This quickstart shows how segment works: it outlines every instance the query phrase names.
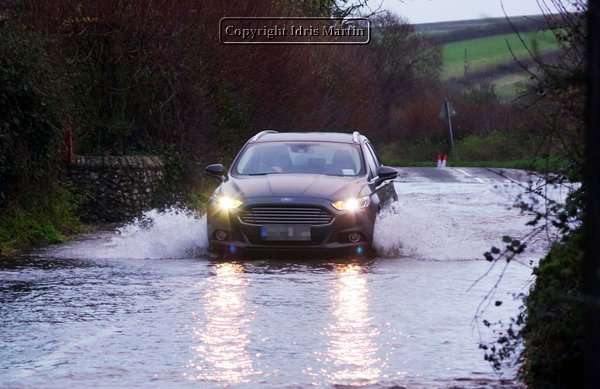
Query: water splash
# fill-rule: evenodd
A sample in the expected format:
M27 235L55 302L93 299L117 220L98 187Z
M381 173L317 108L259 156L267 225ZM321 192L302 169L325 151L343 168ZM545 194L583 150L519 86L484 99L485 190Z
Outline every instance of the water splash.
M376 222L373 244L379 256L391 258L406 257L441 260L465 260L480 259L492 246L503 247L502 235L521 237L531 230L526 224L532 216L522 215L513 205L518 195L523 193L523 189L515 186L496 187L485 184L443 183L405 183L396 184L400 199L387 209L381 212ZM151 259L170 258L189 258L207 255L206 217L181 206L174 206L163 211L151 210L120 228L115 232L92 236L54 250L59 257L96 259L113 258ZM540 236L538 240L529 245L528 251L538 257L546 251L553 236ZM558 199L564 199L565 193L552 194Z
M178 206L174 206L165 210L154 209L144 213L127 224L119 228L113 233L102 234L90 244L90 240L83 240L58 249L58 256L93 259L116 258L149 259L172 258L188 258L204 254L207 250L206 225L206 215L199 216L194 211Z
M385 210L381 212L376 222L373 244L379 256L396 258L402 256L424 259L447 260L466 260L483 258L483 254L493 246L504 247L500 238L504 235L519 237L524 235L532 229L525 224L531 220L531 216L521 214L512 204L522 189L517 187L505 187L501 188L480 184L446 183L434 183L426 185L419 183L403 183L397 186L400 199ZM541 242L530 249L541 255L548 247L548 242Z
M377 252L378 256L389 258L410 257L421 259L451 260L474 259L481 256L484 251L488 248L469 226L459 222L456 218L441 215L442 211L433 207L428 209L416 208L405 203L397 202L387 209L381 212L376 221L373 245Z

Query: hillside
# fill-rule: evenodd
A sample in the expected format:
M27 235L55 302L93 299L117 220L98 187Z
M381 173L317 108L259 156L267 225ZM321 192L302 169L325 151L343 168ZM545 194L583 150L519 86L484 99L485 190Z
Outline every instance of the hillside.
M521 34L511 33L480 38L457 41L442 45L444 68L443 77L446 79L465 76L465 55L467 59L467 74L498 67L514 62L514 57L520 60L530 59L530 52L536 55L541 55L555 51L560 47L553 33L549 31L537 31L535 32L526 32Z
M543 15L533 15L531 16L525 16L506 18L489 18L455 21L433 23L419 24L415 25L415 30L433 36L436 42L442 44L464 40L517 32L521 33L537 31L546 29L546 23Z
M524 64L533 63L532 53L537 58L542 58L546 61L553 59L560 48L555 36L551 31L545 29L546 25L541 15L509 18L490 18L471 20L421 24L414 25L417 31L430 36L442 47L443 64L442 79L471 84L484 83L493 84L502 99L512 99L526 87L527 76L515 59Z

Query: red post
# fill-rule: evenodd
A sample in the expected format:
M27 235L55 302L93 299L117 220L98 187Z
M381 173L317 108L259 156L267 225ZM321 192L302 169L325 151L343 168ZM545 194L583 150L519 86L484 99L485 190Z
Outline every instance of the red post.
M66 122L66 131L63 138L63 162L66 164L71 164L75 163L73 136L72 121L71 117L67 117Z

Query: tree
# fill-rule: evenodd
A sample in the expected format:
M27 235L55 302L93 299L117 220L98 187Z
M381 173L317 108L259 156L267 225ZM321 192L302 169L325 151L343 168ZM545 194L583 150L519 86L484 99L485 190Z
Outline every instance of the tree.
M371 17L373 36L370 48L373 59L375 72L380 90L379 94L383 105L383 112L379 120L379 127L388 129L387 135L390 136L390 113L392 109L407 103L416 97L423 97L423 91L436 85L438 81L442 63L440 48L433 43L432 39L424 35L416 33L414 27L398 16L387 11Z
M511 326L485 357L496 364L519 349L520 341L524 344L521 373L528 386L535 388L597 387L600 377L600 362L598 358L600 325L600 265L598 261L598 197L599 164L595 155L598 145L598 65L598 46L597 35L598 15L597 4L576 0L569 3L569 8L558 0L540 1L549 24L564 47L557 63L541 64L542 73L531 73L536 82L529 99L536 105L542 105L549 119L546 130L549 147L561 153L568 164L558 175L550 174L545 177L546 185L561 185L569 179L580 181L582 186L572 192L564 206L545 198L549 209L545 212L537 212L531 224L536 226L532 233L545 230L542 221L559 229L561 237L535 270L538 279L526 299L524 307L514 323L524 326L518 331ZM509 260L526 246L521 242L508 254L493 250L485 256L492 261L503 257ZM524 202L520 204L524 210L531 211L532 207ZM585 39L589 40L586 54ZM558 13L549 12L558 9Z
M53 52L46 48L51 43L26 31L13 20L13 15L9 13L7 17L0 13L0 209L4 208L5 202L9 197L18 198L31 190L33 186L49 187L55 183L59 170L59 144L63 132L62 123L66 115L67 97L71 91L65 74L56 65L52 57Z
M585 181L588 187L585 224L586 228L586 241L584 269L584 292L588 302L586 309L584 360L584 383L586 388L596 388L600 382L600 329L600 239L597 239L600 235L600 163L597 154L600 149L600 75L598 71L600 67L600 2L596 0L589 0L587 24L588 28L587 41L587 71L586 75L587 83L586 118L586 162Z

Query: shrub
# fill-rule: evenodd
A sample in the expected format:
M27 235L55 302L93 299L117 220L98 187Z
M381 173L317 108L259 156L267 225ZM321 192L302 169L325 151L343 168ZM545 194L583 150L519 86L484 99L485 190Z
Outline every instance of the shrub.
M42 39L25 31L8 17L0 20L0 210L11 197L19 197L21 192L28 192L30 185L44 183L49 184L57 179L59 163L59 143L62 132L61 122L65 119L64 98L69 92L62 75L53 65L51 53L45 49L47 43Z
M63 234L70 234L79 228L79 222L74 215L74 202L72 196L60 183L60 162L59 147L63 131L62 124L65 119L71 92L66 65L58 63L52 48L52 41L41 35L27 31L15 21L11 12L0 13L0 253L39 244L60 242L64 240Z
M545 258L540 261L535 285L526 299L527 317L526 324L522 331L525 343L524 362L522 369L522 375L526 383L533 388L571 388L582 387L582 359L584 315L582 300L583 266L582 233L576 233L562 242L555 244Z
M519 137L509 133L503 132L492 132L485 135L471 135L457 141L455 146L458 157L462 160L471 161L496 161L517 160L528 157L527 149L527 143L522 141Z
M61 243L65 241L65 236L82 231L78 218L74 216L76 204L75 200L69 191L56 183L49 187L31 187L29 193L22 196L18 205L13 205L9 208L4 210L0 218L0 253L4 253L33 246L51 243Z

